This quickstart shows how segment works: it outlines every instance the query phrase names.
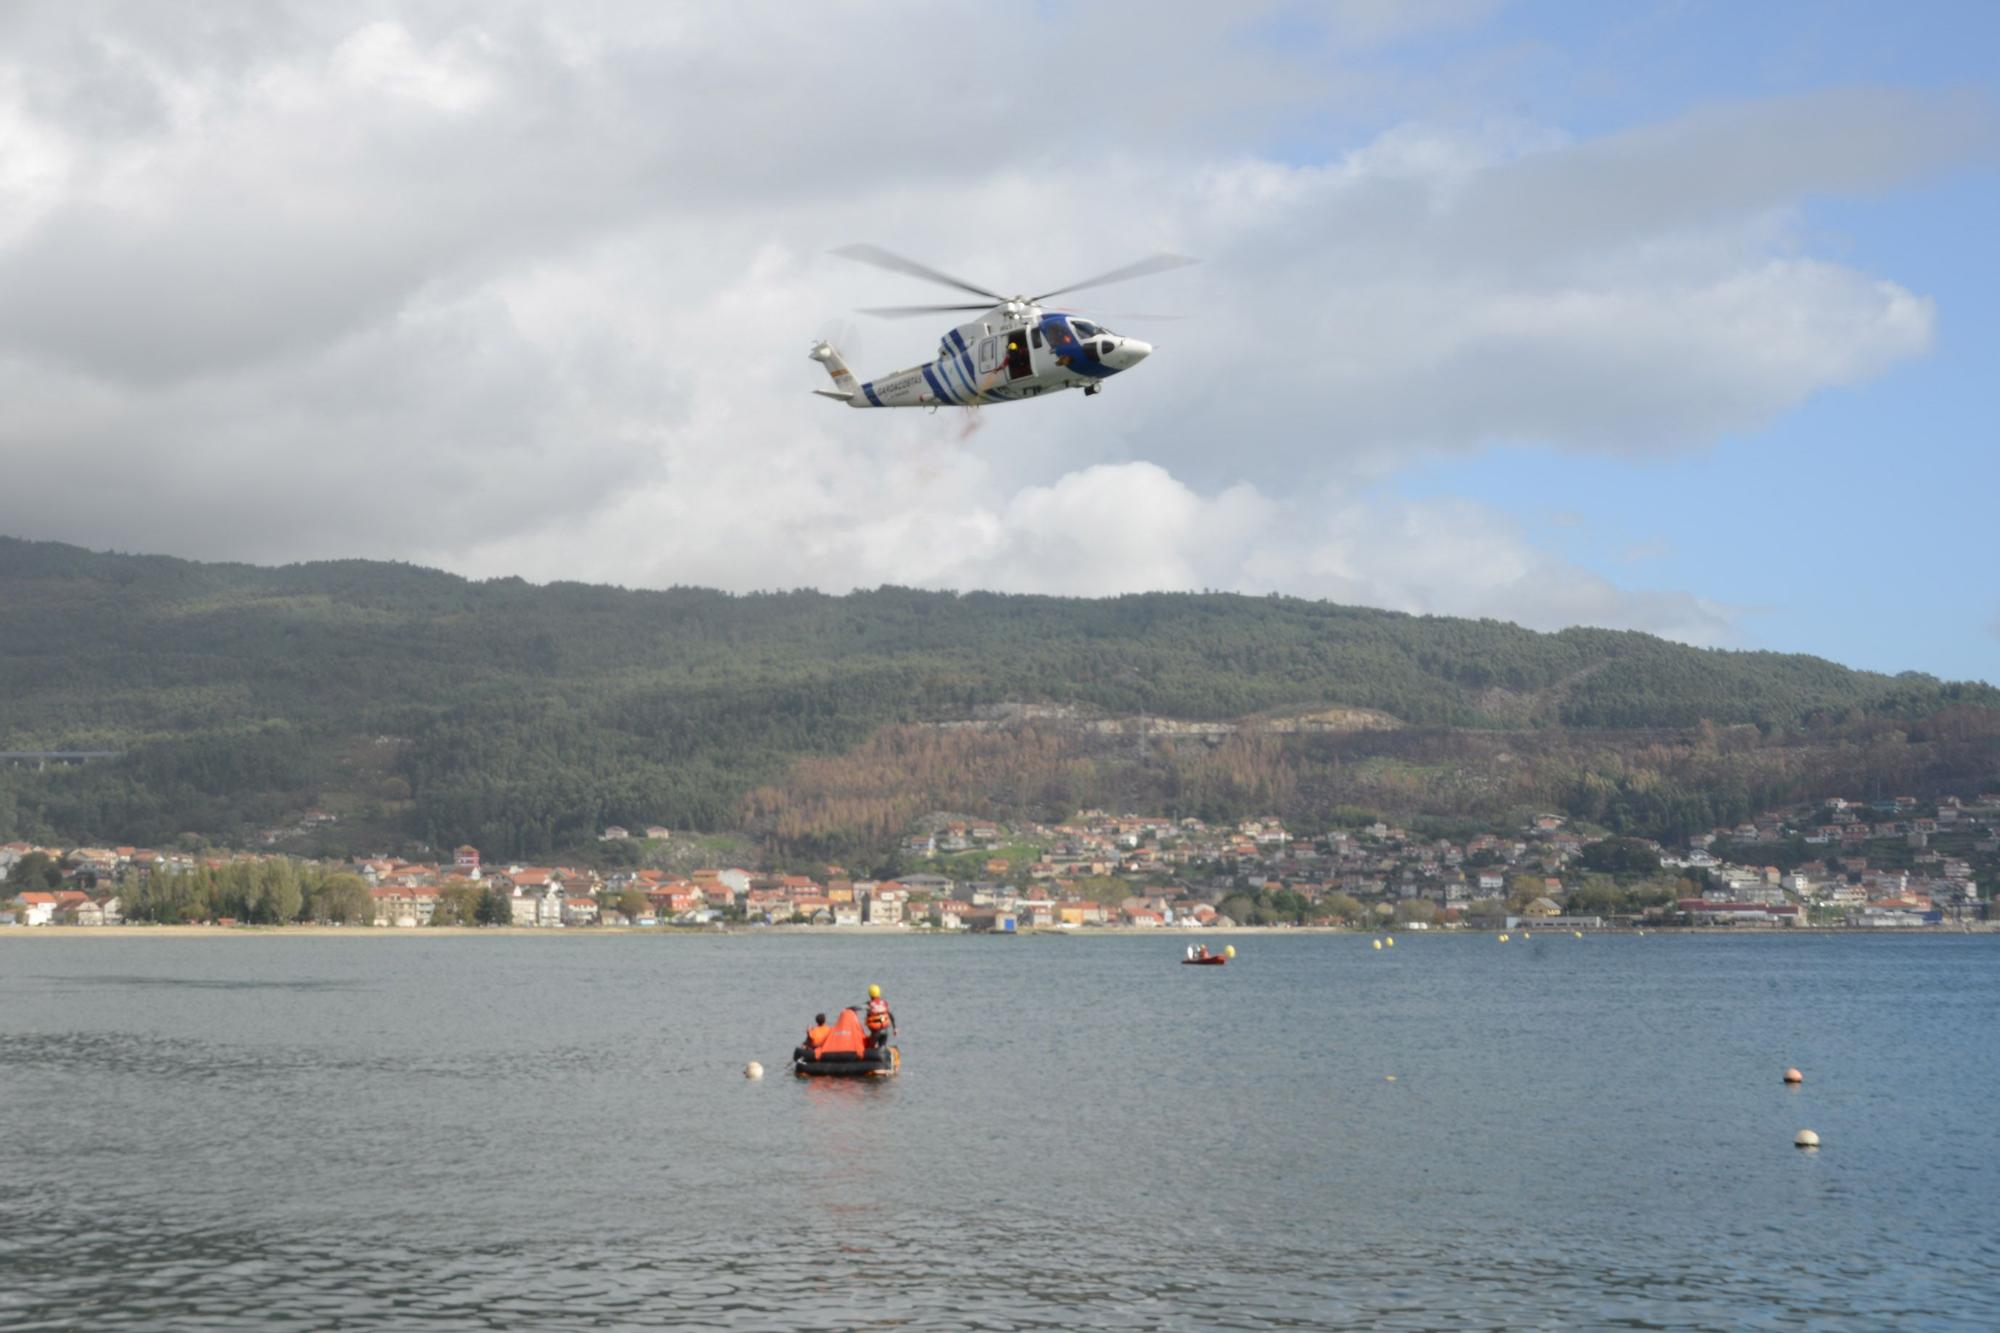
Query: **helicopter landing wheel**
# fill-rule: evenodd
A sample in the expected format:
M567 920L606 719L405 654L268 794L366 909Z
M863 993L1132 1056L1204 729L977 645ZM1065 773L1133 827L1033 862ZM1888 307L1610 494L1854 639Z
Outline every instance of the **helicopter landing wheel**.
M1094 396L1101 392L1102 384L1093 383L1085 386L1083 391L1086 396Z

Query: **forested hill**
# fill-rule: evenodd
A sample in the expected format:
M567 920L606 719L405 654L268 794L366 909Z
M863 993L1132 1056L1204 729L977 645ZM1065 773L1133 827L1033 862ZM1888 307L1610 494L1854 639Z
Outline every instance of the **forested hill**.
M94 553L66 545L0 540L0 750L117 749L127 758L66 774L6 777L0 789L0 831L132 840L274 820L322 788L369 801L416 836L488 838L531 853L580 837L601 818L727 829L741 820L743 794L801 756L844 753L887 724L963 719L981 706L1013 701L1073 704L1111 716L1229 719L1336 705L1380 711L1415 727L1629 730L1751 723L1766 732L1866 718L1922 719L1951 706L2000 707L1992 687L1856 672L1810 656L1697 650L1636 633L1578 629L1544 635L1499 622L1404 615L1280 597L1156 593L1097 600L885 588L842 596L803 592L735 596L696 588L647 591L505 579L480 582L401 564L348 560L271 568ZM378 764L354 748L366 742L395 751Z

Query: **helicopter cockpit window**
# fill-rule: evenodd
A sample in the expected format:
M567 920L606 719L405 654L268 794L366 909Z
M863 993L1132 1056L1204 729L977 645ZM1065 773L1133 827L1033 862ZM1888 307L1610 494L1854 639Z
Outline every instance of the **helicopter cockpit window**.
M1090 338L1096 336L1100 331L1097 326L1086 320L1077 319L1070 321L1077 335L1082 338Z

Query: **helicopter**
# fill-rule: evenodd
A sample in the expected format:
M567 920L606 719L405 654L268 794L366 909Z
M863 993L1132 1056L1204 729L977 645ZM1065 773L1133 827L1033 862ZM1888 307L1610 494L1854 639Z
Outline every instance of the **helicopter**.
M866 382L858 381L831 341L817 340L808 355L825 366L836 387L812 392L858 408L976 406L1029 399L1071 388L1081 388L1087 397L1098 394L1109 377L1137 365L1154 350L1148 343L1116 333L1071 311L1047 309L1042 303L1058 295L1124 281L1193 264L1196 260L1164 253L1033 297L1007 297L875 246L858 243L832 252L839 256L936 283L982 298L979 303L865 308L860 313L892 318L976 311L977 317L946 332L933 361Z

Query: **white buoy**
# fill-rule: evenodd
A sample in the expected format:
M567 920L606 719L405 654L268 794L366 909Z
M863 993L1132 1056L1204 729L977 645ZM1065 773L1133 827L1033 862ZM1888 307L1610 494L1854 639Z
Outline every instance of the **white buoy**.
M1783 1082L1788 1085L1800 1085L1803 1080L1802 1072L1795 1067L1786 1069L1783 1075Z
M1810 1129L1802 1129L1795 1135L1794 1146L1803 1149L1817 1149L1820 1144L1820 1139L1816 1132Z
M744 1076L749 1079L761 1079L764 1073L764 1069L761 1063L753 1060L744 1067Z

